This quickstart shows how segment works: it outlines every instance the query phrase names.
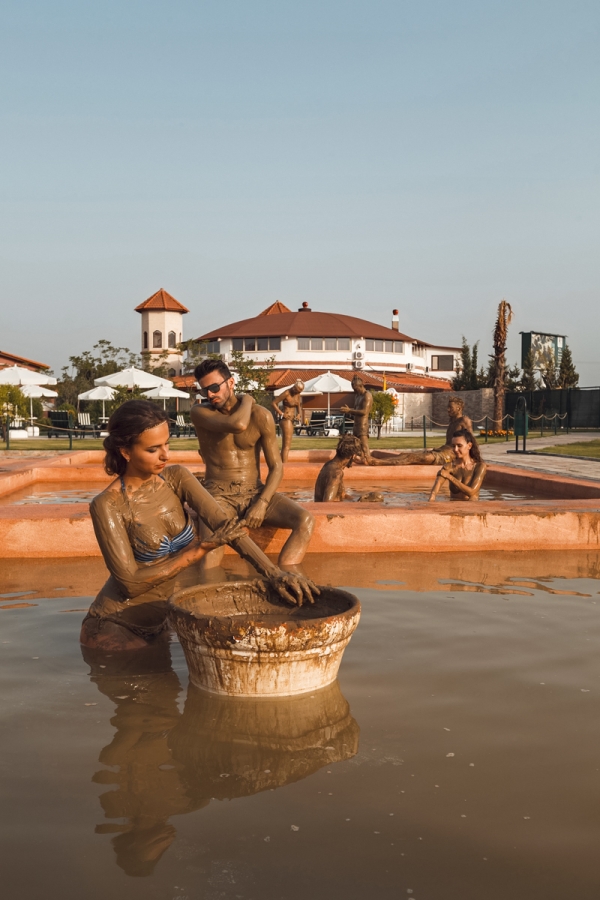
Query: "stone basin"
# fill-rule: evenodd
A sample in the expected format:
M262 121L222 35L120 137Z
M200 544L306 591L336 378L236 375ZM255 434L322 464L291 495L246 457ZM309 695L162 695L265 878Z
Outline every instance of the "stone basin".
M256 696L271 697L295 695L317 690L335 681L344 651L360 619L360 603L353 594L331 587L321 587L321 595L313 605L292 607L282 602L271 588L260 580L193 586L177 592L170 598L170 622L182 645L192 683L203 690L234 696Z

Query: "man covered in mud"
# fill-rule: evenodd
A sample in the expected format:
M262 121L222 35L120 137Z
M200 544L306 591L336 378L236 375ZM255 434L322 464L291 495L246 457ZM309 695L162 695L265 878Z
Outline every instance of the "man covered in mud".
M343 501L346 497L344 482L344 470L350 467L356 457L362 458L362 449L359 439L352 435L343 435L338 442L335 456L324 465L320 471L315 486L314 498L315 502L330 502Z
M208 399L209 404L192 406L191 417L198 437L200 452L207 468L203 485L229 516L232 512L250 528L258 528L263 525L292 530L279 555L279 565L286 568L299 564L304 557L313 531L314 519L303 507L284 495L276 493L283 474L283 467L277 441L273 417L269 411L256 403L250 395L237 396L234 391L234 380L228 366L220 359L206 359L196 367L195 372L201 396ZM262 450L268 469L268 475L263 485L260 475L260 454ZM209 554L211 567L219 564L223 550L219 548Z
M354 408L351 408L346 405L341 407L341 411L345 414L352 416L354 421L353 430L353 435L359 440L361 447L361 454L365 464L370 465L374 463L370 452L368 440L369 426L369 418L373 403L373 398L371 392L366 389L363 380L358 375L354 375L352 382L352 386L354 393Z
M472 421L464 413L464 401L456 396L451 396L448 402L448 413L450 421L447 428L445 444L438 448L427 450L405 453L394 453L383 451L377 451L377 458L372 461L372 465L383 466L422 465L449 465L455 462L455 455L452 440L457 431L464 430L472 434L473 428Z
M282 394L277 400L272 402L272 407L276 414L281 416L282 448L281 452L282 462L287 462L294 429L294 422L300 418L302 412L301 395L304 388L304 384L299 378L293 386Z

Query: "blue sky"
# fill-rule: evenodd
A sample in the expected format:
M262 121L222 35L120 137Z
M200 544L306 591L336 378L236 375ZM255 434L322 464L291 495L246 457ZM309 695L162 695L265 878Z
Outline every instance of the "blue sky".
M426 340L447 344L480 339L480 356L488 353L496 306L504 296L515 310L508 356L517 361L520 329L566 333L584 385L600 385L599 314L599 4L591 2L455 2L356 0L246 0L143 2L22 2L4 3L0 33L1 103L0 348L60 366L101 337L139 350L139 317L132 308L162 286L192 310L185 318L186 337L254 314L278 298L293 309L306 299L314 309L345 312L388 324L393 307L400 308L400 329Z

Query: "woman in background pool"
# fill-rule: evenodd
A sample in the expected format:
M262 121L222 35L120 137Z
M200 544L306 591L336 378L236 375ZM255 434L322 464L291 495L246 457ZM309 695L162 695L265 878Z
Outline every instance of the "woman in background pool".
M219 505L184 466L166 466L169 458L169 428L167 414L150 402L133 400L125 403L113 413L108 423L108 437L104 440L106 472L118 477L89 504L94 530L110 576L92 604L82 624L80 640L84 646L115 651L141 648L167 628L167 601L175 588L175 578L182 571L200 560L211 550L225 543L230 544L266 578L283 599L291 603L313 602L318 590L312 583L300 575L283 572L268 559L245 532L242 521L228 518ZM188 511L192 510L214 532L207 541L199 541Z
M452 438L452 445L456 460L446 465L439 471L429 498L430 502L435 500L438 492L445 479L449 483L450 493L450 499L454 501L465 501L478 500L480 491L487 469L486 465L483 461L475 438L471 432L465 429L459 429Z

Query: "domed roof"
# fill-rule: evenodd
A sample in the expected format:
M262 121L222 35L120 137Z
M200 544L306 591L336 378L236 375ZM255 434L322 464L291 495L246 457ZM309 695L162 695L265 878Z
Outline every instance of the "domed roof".
M197 340L207 341L225 338L254 337L279 337L283 336L298 337L346 337L354 339L379 339L412 342L416 340L393 329L359 318L339 313L316 312L310 309L305 302L298 311L276 311L275 307L279 306L288 309L278 302L257 316L239 321L213 330L200 336Z

